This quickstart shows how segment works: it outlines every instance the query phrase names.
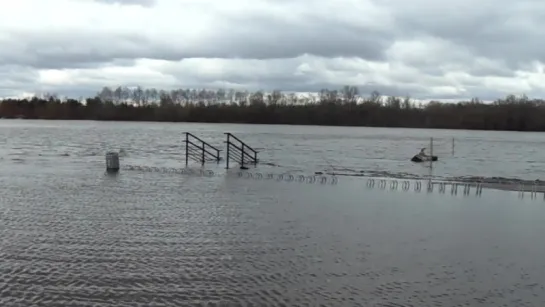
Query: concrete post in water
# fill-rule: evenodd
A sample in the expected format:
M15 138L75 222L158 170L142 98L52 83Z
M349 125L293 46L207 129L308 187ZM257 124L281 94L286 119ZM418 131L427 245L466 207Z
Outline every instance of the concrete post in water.
M119 158L119 154L116 152L108 152L105 157L106 159L106 171L109 173L115 173L119 172L120 166Z
M452 156L454 156L455 141L454 137L453 139L452 137Z

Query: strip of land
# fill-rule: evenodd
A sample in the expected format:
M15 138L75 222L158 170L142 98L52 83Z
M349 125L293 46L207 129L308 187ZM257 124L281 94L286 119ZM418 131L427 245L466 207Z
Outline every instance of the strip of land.
M545 101L540 99L530 99L526 96L516 97L512 95L497 100L492 103L484 103L477 99L455 103L442 103L435 101L417 103L409 98L387 97L374 93L368 97L361 97L353 87L345 87L339 91L322 90L318 95L301 97L294 94L287 94L277 91L267 94L263 92L256 92L189 90L159 91L155 89L135 89L119 88L114 90L106 88L94 97L75 99L60 99L53 95L23 99L5 99L0 102L0 118L71 120L135 121L267 124L350 126L424 128L525 131L545 131Z

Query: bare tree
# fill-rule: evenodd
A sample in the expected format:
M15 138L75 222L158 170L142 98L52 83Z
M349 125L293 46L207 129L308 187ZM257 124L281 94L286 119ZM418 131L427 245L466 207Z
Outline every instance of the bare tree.
M111 88L107 87L103 87L102 90L96 95L103 101L113 101L113 92Z
M228 98L230 102L234 102L236 98L235 97L235 91L234 89L230 89L228 92L227 97Z
M349 86L347 85L343 87L342 92L342 97L345 103L355 103L356 101L357 96L359 93L358 88L354 86Z
M126 103L129 102L129 101L131 97L131 92L129 88L125 86L121 88L123 89L122 90L121 97L122 101Z
M164 90L162 90L158 92L159 100L159 105L162 107L169 107L174 105L174 102L170 93Z
M250 103L253 107L254 106L264 105L264 93L261 91L257 91L250 96Z
M152 94L150 89L148 88L144 90L142 100L142 104L145 106L149 105L151 100Z
M400 109L401 107L401 101L398 97L392 96L390 96L386 98L386 106L391 107L389 108Z
M122 102L123 98L123 90L121 86L118 86L113 92L113 102L116 104L120 104Z
M403 108L407 110L411 108L412 107L412 103L410 98L411 97L408 96L404 97L403 102Z
M283 96L281 92L278 90L273 90L271 94L269 95L269 99L268 99L270 104L275 105L279 104Z
M141 106L143 101L144 91L140 86L137 86L132 92L132 99L135 104Z
M157 89L155 88L151 88L149 91L149 98L152 102L157 103L160 99L160 97Z
M379 92L375 91L374 90L371 94L370 99L369 97L369 102L375 104L381 105L382 103L382 98Z
M226 98L226 91L223 89L218 89L216 93L216 99L219 101L224 102Z

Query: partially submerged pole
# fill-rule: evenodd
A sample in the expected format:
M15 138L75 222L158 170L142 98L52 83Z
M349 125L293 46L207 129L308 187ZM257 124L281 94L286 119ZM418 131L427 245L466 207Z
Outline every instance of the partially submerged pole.
M105 157L106 161L106 171L109 173L115 173L119 172L120 167L119 158L119 154L116 152L107 152Z
M456 139L452 138L452 156L454 156L455 146L455 140Z
M186 131L185 136L186 134L185 141L185 162L186 166L188 166L189 158L189 135Z
M432 176L433 162L433 137L431 137L430 140L430 160L429 158L430 166L430 174L429 179L431 183Z
M226 159L226 169L229 169L230 151L230 135L231 134L227 133L227 142Z

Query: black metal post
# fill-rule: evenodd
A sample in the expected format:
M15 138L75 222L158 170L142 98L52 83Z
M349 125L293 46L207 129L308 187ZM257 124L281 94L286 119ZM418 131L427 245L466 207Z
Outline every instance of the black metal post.
M258 152L254 151L254 163L257 164L257 153Z
M189 150L188 152L189 141L188 137L189 137L188 133L186 133L186 137L185 144L186 142L185 155L185 161L187 167L188 164L188 156Z
M244 167L244 146L245 148L244 144L242 144L241 149L241 168Z
M205 163L205 144L206 143L202 142L202 153L201 162L203 166Z
M226 157L226 169L229 169L230 151L230 138L228 132L227 134L227 140Z

